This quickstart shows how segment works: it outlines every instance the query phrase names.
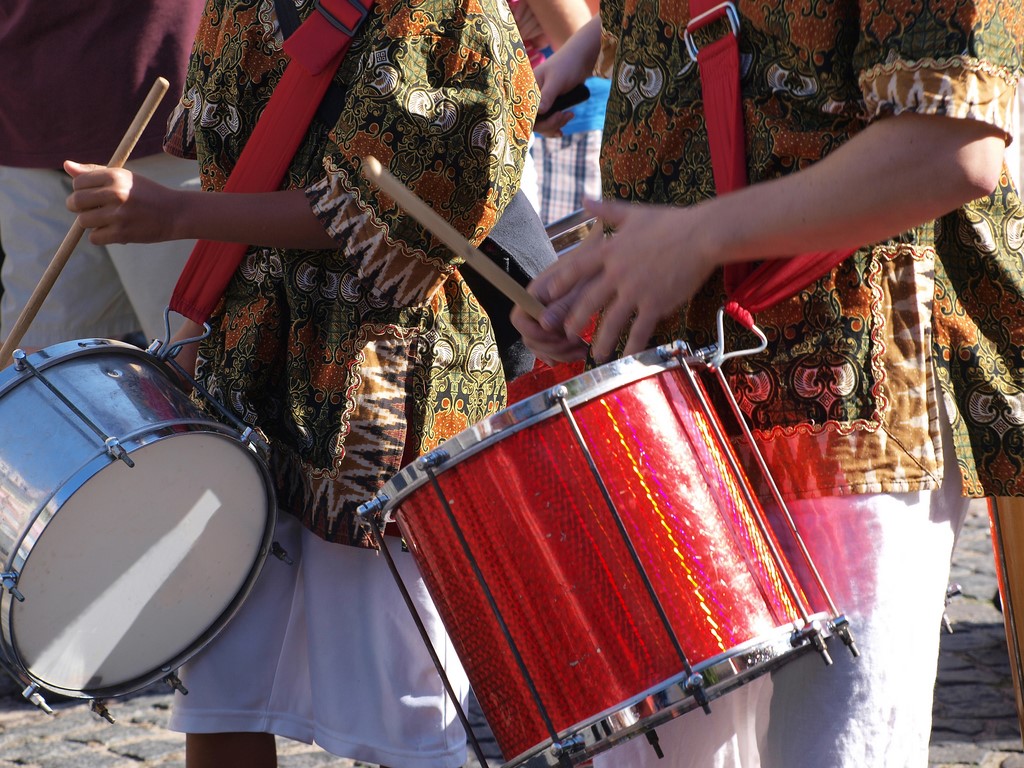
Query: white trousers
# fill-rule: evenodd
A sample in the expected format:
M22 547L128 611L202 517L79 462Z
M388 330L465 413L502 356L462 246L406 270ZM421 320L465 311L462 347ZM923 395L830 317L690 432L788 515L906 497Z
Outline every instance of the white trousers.
M401 768L458 768L466 760L466 734L383 557L372 550L327 543L303 527L293 515L280 514L274 537L295 561L290 565L270 556L251 594L220 635L181 668L181 678L190 694L176 697L169 728L189 733L264 732L319 746L338 757ZM413 560L394 540L389 549L463 708L468 698L468 680Z

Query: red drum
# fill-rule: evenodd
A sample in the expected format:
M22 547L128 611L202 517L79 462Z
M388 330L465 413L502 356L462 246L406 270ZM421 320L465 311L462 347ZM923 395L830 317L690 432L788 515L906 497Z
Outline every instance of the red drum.
M396 519L459 653L488 722L509 765L573 764L698 706L771 669L830 635L836 615L805 607L823 593L801 587L747 486L691 367L695 362L653 350L594 369L485 419L393 477L378 499L387 519Z

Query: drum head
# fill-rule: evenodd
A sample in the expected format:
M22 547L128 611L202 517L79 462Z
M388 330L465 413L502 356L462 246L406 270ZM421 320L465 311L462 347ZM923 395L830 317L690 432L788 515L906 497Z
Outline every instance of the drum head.
M108 691L149 675L143 684L164 676L207 642L239 595L255 578L269 523L267 481L255 457L235 439L216 432L179 432L130 450L134 468L115 460L71 491L40 533L33 529L36 540L23 542L30 550L17 583L25 602L12 602L10 624L13 644L27 672L42 684L56 691Z

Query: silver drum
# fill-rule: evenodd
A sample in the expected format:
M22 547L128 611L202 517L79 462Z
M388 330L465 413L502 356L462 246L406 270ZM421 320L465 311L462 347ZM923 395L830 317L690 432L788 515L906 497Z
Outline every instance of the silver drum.
M167 364L141 349L109 340L87 339L59 344L21 358L0 373L0 560L4 590L0 599L0 661L27 685L25 695L40 704L39 687L70 697L98 699L130 693L172 673L181 663L205 646L233 615L250 590L270 548L275 520L274 496L267 469L249 437L205 415L176 383Z

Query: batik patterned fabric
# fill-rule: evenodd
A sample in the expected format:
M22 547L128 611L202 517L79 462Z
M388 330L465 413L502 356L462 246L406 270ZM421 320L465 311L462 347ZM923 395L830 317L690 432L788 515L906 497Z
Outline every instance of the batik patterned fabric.
M938 428L940 396L953 421L956 455L968 494L1024 494L1024 209L1005 172L996 193L886 242L862 248L830 274L755 319L770 341L765 353L727 362L729 377L783 491L795 497L935 488L942 460ZM822 158L874 120L908 112L984 121L1013 137L1012 106L1021 64L1022 19L1018 2L940 0L922 5L908 0L784 0L765 4L739 0L741 75L748 169L751 184L795 172ZM612 78L602 162L605 196L690 206L713 195L714 189L698 72L683 43L688 3L665 0L612 0L603 5L601 71ZM724 300L720 274L711 280L672 322L665 323L652 343L682 338L699 347L717 341L716 315ZM755 346L754 339L739 329L726 332L729 350ZM724 24L713 23L695 42L724 34Z
M338 243L337 251L250 249L210 321L214 332L201 348L197 375L215 397L268 438L279 506L328 540L363 546L370 544L354 515L408 459L427 451L505 404L505 384L489 321L458 272L459 259L361 176L362 157L372 155L473 242L482 241L516 190L538 97L530 65L507 7L498 1L378 0L334 78L346 91L340 116L329 126L316 121L290 167L286 187L305 190L313 210ZM221 190L286 64L272 0L211 0L199 32L184 95L167 134L170 151L197 154L207 189ZM301 18L312 12L312 0L297 0Z

